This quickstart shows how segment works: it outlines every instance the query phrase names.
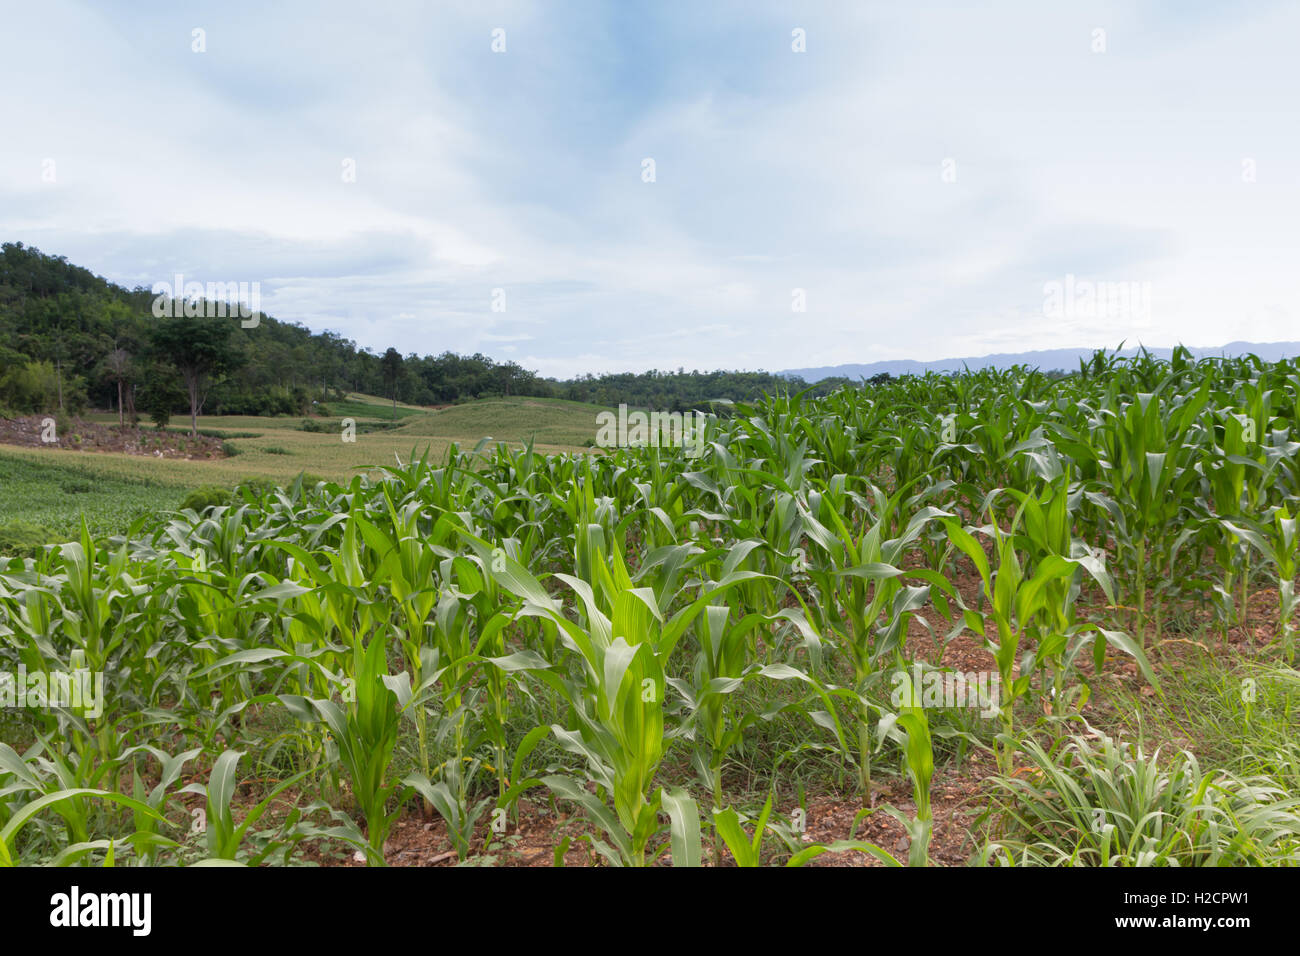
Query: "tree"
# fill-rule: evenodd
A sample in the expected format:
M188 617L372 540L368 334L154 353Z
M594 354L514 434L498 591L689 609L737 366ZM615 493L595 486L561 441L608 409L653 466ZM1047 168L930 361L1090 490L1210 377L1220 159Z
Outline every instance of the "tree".
M159 430L165 428L170 422L172 411L186 401L186 395L176 382L177 372L174 368L153 364L141 376L144 382L142 398L142 407ZM134 410L134 399L131 404Z
M0 407L10 405L19 412L34 412L53 411L57 405L57 372L50 361L24 361L10 350L0 347ZM6 359L13 355L18 360L10 362Z
M197 437L197 418L212 384L228 372L236 370L243 364L243 356L233 348L230 342L231 327L228 320L193 317L181 317L161 321L152 329L151 346L155 357L172 365L179 371L189 398L192 437Z
M169 424L171 413L170 401L164 390L148 390L146 394L145 407L157 429L162 430Z
M397 386L405 370L403 357L395 348L389 347L379 362L384 383L390 388L393 404L393 419L396 420L396 400Z
M106 356L104 365L106 377L117 384L117 402L119 414L119 425L125 425L124 396L124 387L131 375L131 358L129 353L124 349L116 347L116 342L115 346Z

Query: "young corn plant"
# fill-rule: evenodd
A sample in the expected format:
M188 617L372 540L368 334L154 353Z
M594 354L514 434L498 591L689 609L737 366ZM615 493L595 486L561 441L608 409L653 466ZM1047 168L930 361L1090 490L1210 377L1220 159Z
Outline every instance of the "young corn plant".
M145 744L128 750L123 756L127 759L132 759L133 797L147 805L160 814L166 813L169 790L181 776L185 764L199 755L201 750L196 748L173 755L168 754L157 747ZM138 838L135 846L144 865L156 865L159 850L179 846L175 841L163 837L157 833L157 818L138 812L133 815ZM159 781L147 795L134 758L136 753L149 753L156 759L159 765Z
M1284 655L1289 665L1295 661L1294 619L1297 602L1295 587L1296 574L1300 567L1300 523L1285 503L1272 509L1268 518L1262 521L1250 521L1244 518L1238 525L1223 519L1225 527L1259 553L1275 570L1279 599L1278 627Z
M1163 393L1178 388L1178 374L1171 373L1151 392L1139 392L1130 398L1121 394L1119 380L1113 381L1091 427L1090 441L1079 449L1092 457L1099 480L1108 486L1114 537L1128 572L1136 607L1134 614L1134 633L1140 646L1145 646L1146 629L1152 610L1147 603L1150 581L1166 576L1170 545L1181 527L1180 516L1192 501L1200 476L1195 466L1203 437L1197 418L1210 400L1210 379L1204 379L1201 387L1186 395L1168 399ZM1163 620L1159 603L1154 610L1158 632Z
M180 789L181 793L195 793L205 798L206 805L202 820L207 842L209 860L237 862L250 828L265 814L277 796L311 772L310 768L278 783L263 800L247 812L239 824L234 823L231 804L237 785L237 767L243 754L237 751L225 751L214 762L207 785L194 783ZM281 845L275 840L269 840L260 850L248 856L247 865L258 866Z
M1215 543L1215 555L1222 574L1221 594L1225 597L1224 632L1232 624L1242 621L1247 608L1250 577L1250 545L1232 531L1232 522L1241 520L1243 516L1257 514L1260 508L1261 477L1267 475L1266 458L1254 418L1221 411L1215 417L1214 430L1223 436L1210 444L1202 467L1212 500L1211 514L1218 519L1219 536Z
M696 743L692 761L709 787L715 813L723 809L723 770L732 751L741 743L748 728L761 721L770 720L778 710L802 710L807 700L760 712L737 701L739 694L749 683L761 680L803 682L820 699L829 714L835 709L830 696L803 670L788 663L758 661L752 645L754 632L776 625L792 626L804 636L801 645L819 652L819 641L801 614L790 608L772 617L758 613L749 614L735 624L730 624L730 606L707 606L698 621L697 634L698 647L690 678L665 678L685 701L689 716L683 734ZM714 841L714 864L720 864L721 844ZM768 636L777 642L779 630Z
M563 696L570 709L572 727L552 725L551 730L560 747L584 761L585 777L597 787L594 794L571 776L552 774L540 779L556 796L578 804L605 838L591 837L592 847L612 865L642 866L650 862L649 845L660 829L658 815L662 808L670 817L670 841L674 865L699 865L701 840L698 807L685 793L653 785L664 750L665 666L682 636L712 598L749 576L741 572L729 580L702 587L702 595L668 619L663 617L652 589L635 587L617 550L605 556L597 544L591 569L597 587L576 576L556 575L578 595L581 622L570 620L535 578L509 557L494 574L501 585L524 600L524 613L544 616L557 627L562 645L575 656L581 676L568 680L547 669L535 674Z
M34 767L7 744L0 742L0 867L36 864L36 859L24 860L18 835L27 823L37 821L45 809L52 809L63 821L67 833L61 846L49 861L55 865L71 865L92 852L104 850L112 860L115 846L136 843L177 846L174 842L164 841L151 830L158 824L171 825L161 813L143 801L114 792L96 788L65 785L67 781L39 766ZM101 802L119 805L133 811L138 821L142 816L150 821L149 830L135 830L108 840L92 840L90 834L91 822L90 810L92 803Z
M852 690L857 699L857 759L860 789L865 806L871 802L871 756L876 707L868 696L884 662L892 660L902 645L910 618L934 594L936 606L947 616L947 596L956 594L944 576L930 569L903 570L903 553L919 538L932 519L952 517L936 508L926 508L911 517L899 538L884 539L893 505L892 498L881 509L882 514L858 541L833 507L821 509L835 530L831 531L807 511L803 516L810 538L823 548L829 560L814 564L808 573L819 594L813 603L814 629L831 638L852 664L854 682ZM904 585L906 576L921 580L923 585Z
M352 684L346 693L343 707L329 699L310 699L294 695L280 695L280 699L294 716L302 720L323 722L336 746L339 760L347 772L359 807L366 820L368 844L367 858L370 865L384 865L383 846L388 833L401 808L401 801L406 792L401 784L388 780L388 773L397 741L401 711L413 701L408 675L389 676L385 641L376 633L366 645L359 634L353 638L352 661ZM394 810L387 810L389 802L397 803Z
M485 685L495 697L493 709L493 742L497 760L492 768L504 793L504 737L505 686L502 672L488 661L483 649L496 650L502 629L511 621L511 614L501 610L485 620L475 620L472 604L459 591L447 590L439 602L433 618L432 645L427 651L427 682L441 700L441 715L435 740L445 757L438 769L441 779L432 783L423 773L406 778L445 819L460 860L466 858L476 822L491 801L470 799L474 778L483 764L477 752L487 736L482 718L485 708L478 706L485 688L474 685L480 674L486 675ZM465 558L454 559L461 566L460 581L478 573Z
M761 866L761 850L768 820L772 811L773 797L770 792L754 824L754 831L752 837L744 831L743 824L748 821L744 818L732 807L713 810L714 830L726 845L738 867L747 868Z
M904 826L909 836L908 866L923 867L928 865L933 823L930 788L934 768L932 742L928 718L922 705L921 690L915 686L900 659L897 673L901 676L901 707L892 722L905 738L903 751L907 772L913 784L913 794L916 811L911 819L890 805L882 808Z
M992 539L996 573L980 543L955 518L944 519L950 539L974 566L981 580L981 595L994 622L993 636L987 633L984 616L969 608L964 611L965 624L985 639L999 670L1001 734L997 747L997 762L1003 773L1009 773L1015 749L1014 707L1030 688L1035 672L1046 662L1064 654L1063 667L1069 665L1085 647L1092 646L1096 667L1100 672L1108 644L1132 655L1150 684L1157 681L1139 645L1126 635L1090 623L1062 630L1061 592L1052 588L1072 580L1081 566L1079 561L1049 553L1027 574L1017 550L1016 530L1025 509L1018 510L1008 531L1000 527L990 506L990 523L978 530Z
M1093 635L1098 670L1111 632L1100 633L1094 625L1078 623L1076 609L1085 575L1098 585L1109 604L1115 601L1113 585L1105 566L1104 552L1097 553L1073 535L1074 509L1069 470L1052 467L1046 472L1051 477L1034 493L1010 489L1010 493L1019 504L1016 518L1020 542L1036 566L1036 575L1057 568L1060 573L1042 574L1042 611L1031 624L1034 646L1033 669L1051 673L1051 684L1043 695L1057 717L1067 714L1073 694L1067 681L1079 676L1074 661L1087 644L1087 635ZM1083 682L1078 693L1080 706L1087 701L1091 688ZM1128 651L1141 658L1140 647ZM1119 637L1118 644L1130 645L1126 638Z
M394 503L388 487L382 489L388 524L382 528L357 517L358 525L370 544L382 557L372 583L386 587L396 608L400 642L412 685L418 688L424 681L425 651L429 644L428 623L438 597L434 574L439 556L424 539L419 524L423 504L418 499L404 503L400 508ZM430 772L428 740L428 719L424 707L418 705L412 711L417 737L417 756L420 769L427 778ZM426 816L431 808L426 803Z

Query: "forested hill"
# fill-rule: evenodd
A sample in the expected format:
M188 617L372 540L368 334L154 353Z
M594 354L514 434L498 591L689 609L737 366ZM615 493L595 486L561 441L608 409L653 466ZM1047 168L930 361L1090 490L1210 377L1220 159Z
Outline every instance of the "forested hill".
M392 348L380 356L331 331L317 332L261 314L256 320L154 317L155 294L148 288L125 289L65 260L19 243L0 245L0 411L31 412L60 409L117 408L119 390L128 411L164 407L175 413L190 412L192 386L205 414L304 414L315 400L353 391L382 395L410 404L432 405L506 395L551 397L613 405L620 403L674 409L718 398L746 400L766 391L798 390L803 382L769 372L653 372L587 376L565 382L543 378L511 361L499 362L480 354L402 355ZM842 380L819 382L817 393L832 391Z

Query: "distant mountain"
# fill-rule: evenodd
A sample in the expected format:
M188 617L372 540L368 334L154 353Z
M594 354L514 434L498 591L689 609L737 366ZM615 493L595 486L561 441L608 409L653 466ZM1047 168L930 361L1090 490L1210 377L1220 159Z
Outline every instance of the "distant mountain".
M979 357L953 358L925 362L912 360L894 360L868 363L785 370L779 374L801 378L810 384L829 377L846 377L854 381L886 372L895 377L908 374L921 375L928 371L940 372L959 371L965 367L975 370L992 367L1003 369L1018 365L1036 367L1044 371L1058 370L1073 371L1078 370L1080 358L1090 358L1096 350L1082 348L992 354ZM1217 348L1188 348L1198 358L1209 356L1237 356L1253 353L1268 362L1300 355L1300 342L1255 343L1236 341ZM1156 357L1168 359L1172 354L1172 348L1147 348ZM1140 349L1134 347L1121 350L1124 355L1136 354Z

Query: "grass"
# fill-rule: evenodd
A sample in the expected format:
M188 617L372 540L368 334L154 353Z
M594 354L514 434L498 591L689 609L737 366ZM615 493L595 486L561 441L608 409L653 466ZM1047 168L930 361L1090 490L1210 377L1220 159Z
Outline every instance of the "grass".
M1295 765L1280 764L1276 756L1300 748L1300 672L1283 665L1273 666L1228 654L1209 655L1190 652L1181 660L1169 663L1162 681L1164 695L1139 701L1131 692L1118 702L1119 726L1130 739L1150 741L1157 745L1187 747L1211 763L1243 774L1275 776L1280 786L1300 787Z
M24 521L49 530L56 535L71 537L77 533L82 514L94 534L119 533L143 515L175 508L187 492L184 485L144 471L132 475L126 470L104 469L96 459L103 457L121 458L126 456L77 455L40 449L6 449L0 450L0 485L5 491L0 497L0 527ZM146 464L153 465L158 460L146 459Z
M487 400L446 408L410 421L394 432L399 435L436 435L475 440L487 436L510 442L521 442L532 438L537 444L577 448L594 439L597 431L596 414L604 409L588 404L528 398Z
M357 419L370 418L379 418L391 420L395 417L399 420L427 414L429 409L397 403L395 416L393 404L378 397L361 395L353 393L342 402L332 402L317 406L317 412L337 418L348 417Z
M302 417L200 416L200 432L228 440L237 456L213 461L192 461L110 453L83 453L0 445L0 484L6 491L0 502L0 526L21 520L44 527L58 537L75 535L84 512L94 533L117 534L143 514L175 509L190 490L209 485L231 487L251 477L268 478L288 486L302 471L345 482L358 472L428 453L435 459L444 456L451 442L470 450L485 436L516 444L535 436L538 452L578 451L595 433L596 405L537 399L486 400L436 411L398 404L398 427L367 431L366 423L390 421L391 405L379 398L352 394L346 402L329 405L332 415L357 418L355 442L344 442L336 420L324 432L303 432ZM85 417L104 424L116 424L116 413L96 412ZM188 431L173 425L168 431Z
M984 849L980 862L1018 862L1031 865L1212 866L1293 864L1300 860L1300 819L1290 793L1267 776L1245 777L1223 771L1205 770L1193 752L1147 753L1139 746L1119 744L1107 737L1096 743L1077 737L1058 752L1048 752L1032 740L1021 746L1028 764L1024 776L1004 776L997 779L1008 837Z

